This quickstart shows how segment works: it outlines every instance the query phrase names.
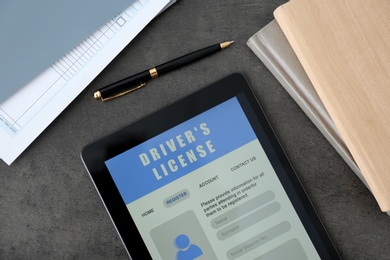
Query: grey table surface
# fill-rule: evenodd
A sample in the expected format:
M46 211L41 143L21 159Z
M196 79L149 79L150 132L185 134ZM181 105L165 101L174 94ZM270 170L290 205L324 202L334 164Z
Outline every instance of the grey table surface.
M343 259L390 259L390 217L381 212L371 194L263 64L246 45L246 41L254 34L273 19L273 10L286 1L250 0L239 1L231 0L198 1L179 0L174 5L153 20L96 78L27 149L10 167L0 160L0 259L126 259L128 256L80 158L80 150L87 144L186 96L191 93L232 73L239 72L246 76L270 121L300 179ZM108 103L93 100L92 92L102 86L194 50L225 40L235 40L235 44L224 51L168 74L148 83L147 87Z

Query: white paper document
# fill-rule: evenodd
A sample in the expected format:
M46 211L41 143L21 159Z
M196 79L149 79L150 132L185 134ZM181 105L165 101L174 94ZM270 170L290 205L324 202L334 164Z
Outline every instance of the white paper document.
M74 99L154 17L168 4L170 0L138 0L127 9L104 25L55 63L51 65L48 69L10 98L0 105L0 156L7 164L11 164L33 141Z

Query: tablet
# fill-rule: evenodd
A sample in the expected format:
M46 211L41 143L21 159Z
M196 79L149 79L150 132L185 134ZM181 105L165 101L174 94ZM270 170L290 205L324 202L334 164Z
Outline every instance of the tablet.
M240 74L233 74L173 104L87 146L83 149L81 157L130 257L134 259L273 259L340 259L337 252L319 219L244 76Z

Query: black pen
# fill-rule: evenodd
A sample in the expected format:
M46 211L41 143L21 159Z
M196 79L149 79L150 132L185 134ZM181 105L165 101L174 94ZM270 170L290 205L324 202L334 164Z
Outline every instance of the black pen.
M108 100L124 95L140 88L146 85L146 81L152 79L156 78L161 75L179 67L193 62L202 58L206 56L210 55L231 45L234 41L226 41L228 42L219 43L188 54L145 71L139 73L121 80L102 88L98 90L94 93L94 98L104 101Z

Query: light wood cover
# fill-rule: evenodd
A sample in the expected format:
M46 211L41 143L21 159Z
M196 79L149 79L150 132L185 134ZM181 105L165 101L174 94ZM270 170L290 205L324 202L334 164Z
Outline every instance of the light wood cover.
M314 86L355 160L380 206L382 211L390 211L390 0L292 0L275 10L274 15Z

